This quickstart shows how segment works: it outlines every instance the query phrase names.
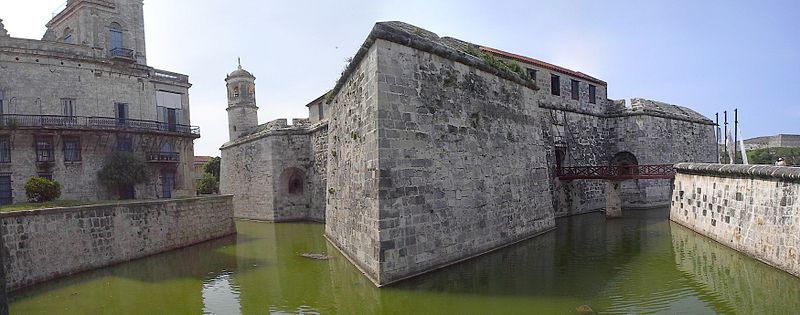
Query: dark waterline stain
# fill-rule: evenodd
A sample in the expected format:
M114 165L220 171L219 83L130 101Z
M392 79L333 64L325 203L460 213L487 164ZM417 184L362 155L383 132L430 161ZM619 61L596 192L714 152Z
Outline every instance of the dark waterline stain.
M10 298L12 314L175 314L198 313L215 314L294 313L353 314L525 314L576 313L584 305L599 313L689 313L794 314L800 307L800 279L765 265L669 221L667 210L625 211L624 218L606 221L601 213L559 219L557 230L525 242L385 288L377 289L323 238L324 225L307 223L270 224L243 221L237 222L238 235L42 284L13 294ZM331 256L327 261L304 258L302 253L318 253Z

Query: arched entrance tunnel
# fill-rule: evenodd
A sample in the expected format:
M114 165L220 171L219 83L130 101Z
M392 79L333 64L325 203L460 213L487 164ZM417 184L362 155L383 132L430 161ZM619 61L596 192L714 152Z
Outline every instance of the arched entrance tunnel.
M281 174L278 180L277 191L275 195L275 205L276 217L286 218L289 220L306 218L308 213L310 200L307 191L308 186L306 172L298 167L287 167Z

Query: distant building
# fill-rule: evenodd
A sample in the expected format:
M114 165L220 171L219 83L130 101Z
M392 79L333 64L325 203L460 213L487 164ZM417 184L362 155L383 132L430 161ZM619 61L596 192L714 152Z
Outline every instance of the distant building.
M37 176L51 178L62 183L62 199L87 200L122 198L151 199L195 195L195 183L193 173L193 141L199 137L199 129L190 125L189 89L191 85L186 75L156 69L146 64L143 0L69 0L64 9L47 23L47 30L42 41L10 37L0 24L0 205L26 201L24 185L29 178ZM150 182L134 187L106 188L98 182L97 175L109 156L118 151L132 152L149 162Z
M203 174L205 173L205 167L204 169L205 164L212 160L214 158L210 156L195 156L194 158L193 171L195 180L203 179L202 178Z
M759 137L744 140L745 145L747 150L758 149L770 148L783 147L788 147L795 148L800 147L800 135L788 134L778 134L778 135Z

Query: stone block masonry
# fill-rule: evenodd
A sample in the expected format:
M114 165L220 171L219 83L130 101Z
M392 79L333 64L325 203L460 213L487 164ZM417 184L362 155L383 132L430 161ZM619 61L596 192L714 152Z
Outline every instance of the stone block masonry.
M209 197L125 203L39 210L0 214L2 225L3 268L6 276L5 286L7 291L12 291L55 278L131 260L194 244L236 233L233 217L232 196Z
M555 226L544 145L541 135L540 112L534 100L534 88L443 57L433 49L427 51L422 47L411 47L378 38L355 59L359 62L334 98L329 138L331 151L328 172L329 189L326 228L326 235L378 285L384 285L451 264L548 231Z
M734 249L794 275L800 277L800 202L800 168L760 166L682 163L675 166L678 172L675 181L670 217L674 221Z

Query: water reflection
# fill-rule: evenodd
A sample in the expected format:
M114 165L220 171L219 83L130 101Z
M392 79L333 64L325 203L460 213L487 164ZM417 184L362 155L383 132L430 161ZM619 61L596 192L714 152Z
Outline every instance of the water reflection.
M275 224L237 221L238 235L109 268L82 274L15 293L11 299L11 312L25 314L197 314L318 314L498 313L513 314L548 313L574 313L579 306L588 305L597 312L620 313L747 313L792 314L800 302L800 279L770 268L679 226L669 224L666 210L625 212L624 219L608 221L600 214L580 216L559 220L556 231L475 259L386 288L377 289L322 237L323 226L318 224ZM301 257L306 252L330 254L334 259L320 261Z
M754 260L723 245L675 223L671 223L672 243L675 253L675 263L678 269L699 288L707 294L716 296L738 313L747 314L798 314L800 310L800 280L784 272Z
M203 283L203 296L204 314L241 314L241 310L239 304L239 290L233 283L230 272L225 272Z

